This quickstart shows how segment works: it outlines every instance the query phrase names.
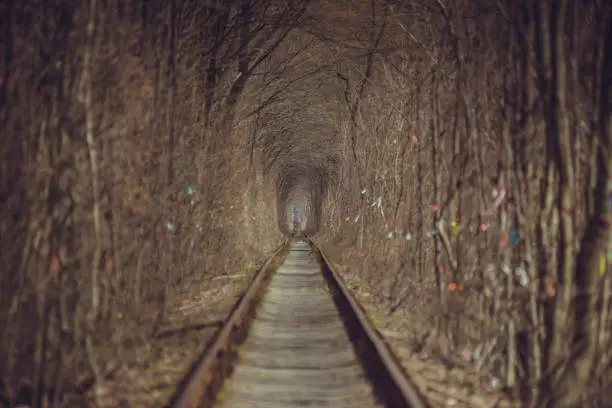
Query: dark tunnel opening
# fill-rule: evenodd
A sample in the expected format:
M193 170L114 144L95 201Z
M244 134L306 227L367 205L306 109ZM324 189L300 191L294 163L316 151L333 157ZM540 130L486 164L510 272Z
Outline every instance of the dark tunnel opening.
M258 158L265 176L275 193L276 228L285 236L297 234L313 236L323 231L324 219L323 209L331 187L337 180L343 164L341 160L342 140L338 126L339 122L331 121L308 100L318 98L317 91L313 90L310 94L300 94L277 105L262 113L261 119L261 127L256 130Z
M329 177L328 171L315 165L299 164L288 162L279 167L276 179L276 200L278 229L285 235L302 234L308 236L313 236L319 232L322 218L322 205L327 189Z

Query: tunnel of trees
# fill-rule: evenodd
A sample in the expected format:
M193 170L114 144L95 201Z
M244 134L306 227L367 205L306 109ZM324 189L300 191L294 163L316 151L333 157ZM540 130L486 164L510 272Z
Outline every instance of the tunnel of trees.
M265 257L290 233L289 207L299 205L305 220L301 228L338 262L352 262L393 314L415 295L429 299L419 311L436 321L430 340L449 350L474 350L479 369L497 376L510 396L536 407L591 406L611 399L612 318L610 229L612 205L612 4L604 0L0 0L0 390L16 389L21 378L29 379L33 407L42 407L50 388L55 406L85 383L100 381L109 363L132 337L153 334L166 313L166 300L176 285L191 275L210 276ZM139 318L142 308L155 309L157 318L148 321Z

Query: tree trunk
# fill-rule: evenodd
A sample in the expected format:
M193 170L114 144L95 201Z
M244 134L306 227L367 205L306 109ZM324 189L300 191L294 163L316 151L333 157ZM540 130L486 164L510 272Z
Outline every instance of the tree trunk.
M604 46L605 56L601 71L602 85L599 111L600 119L596 185L594 193L594 211L587 224L586 230L581 242L580 251L577 257L574 277L576 289L575 307L574 311L575 325L572 342L572 348L575 352L573 362L559 384L559 389L567 390L566 395L559 396L550 406L563 402L564 406L583 406L589 383L594 373L598 334L598 303L601 282L607 255L607 251L612 233L610 229L612 213L611 201L612 197L612 134L612 50L612 6L607 6L607 29Z
M85 112L86 118L85 123L86 135L86 140L89 153L91 177L91 181L93 196L93 209L92 213L94 225L95 243L94 255L91 266L91 283L92 309L95 314L98 313L100 302L100 261L102 256L100 198L98 151L94 137L94 116L92 95L93 91L92 64L94 48L94 44L96 7L96 0L89 0L89 14L87 28L87 42L83 65L83 102L85 106Z

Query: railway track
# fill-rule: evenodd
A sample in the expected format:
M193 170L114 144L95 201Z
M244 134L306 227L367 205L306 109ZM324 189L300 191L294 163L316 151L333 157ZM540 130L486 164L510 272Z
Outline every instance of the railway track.
M294 239L277 250L257 273L249 287L231 312L225 324L180 385L168 406L174 408L214 407L219 408L325 407L352 408L362 407L425 408L425 404L378 333L373 329L364 312L322 254L311 241Z

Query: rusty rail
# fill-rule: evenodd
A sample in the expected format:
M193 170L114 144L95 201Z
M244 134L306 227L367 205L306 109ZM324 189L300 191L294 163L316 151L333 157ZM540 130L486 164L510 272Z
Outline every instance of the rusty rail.
M321 405L340 407L362 407L427 408L426 404L379 333L375 330L360 305L350 293L340 276L332 269L326 258L311 240L295 239L290 244L279 247L257 273L248 289L239 300L216 337L178 388L168 408L214 407L255 407Z

